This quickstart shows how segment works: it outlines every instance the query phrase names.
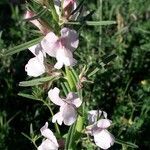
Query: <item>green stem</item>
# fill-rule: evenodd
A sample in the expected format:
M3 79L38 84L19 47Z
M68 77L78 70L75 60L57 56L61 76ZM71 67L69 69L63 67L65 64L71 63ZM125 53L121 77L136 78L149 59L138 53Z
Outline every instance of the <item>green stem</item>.
M35 142L36 141L32 141L32 142L36 149L38 149L38 147Z
M52 116L54 116L54 114L51 108L48 103L46 103L43 99L44 106L45 104L48 108ZM59 136L61 134L59 128L58 124L56 122L55 125L56 132Z
M66 142L65 148L68 149L76 149L75 146L75 141L80 137L82 129L83 129L83 120L82 116L78 115L76 123L70 127L68 134L68 136ZM66 78L68 83L71 90L71 91L75 91L77 90L76 86L79 81L79 78L77 74L73 68L69 68L67 67L65 68L66 74ZM78 91L79 96L82 100L82 92ZM82 109L83 105L81 108L83 111L83 107Z

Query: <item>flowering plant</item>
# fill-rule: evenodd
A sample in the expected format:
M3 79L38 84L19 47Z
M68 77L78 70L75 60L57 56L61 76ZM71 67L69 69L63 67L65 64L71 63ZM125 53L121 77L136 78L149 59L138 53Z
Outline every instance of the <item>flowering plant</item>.
M18 95L40 101L49 108L51 115L52 121L55 125L56 137L50 129L49 130L47 119L45 125L41 129L41 134L44 138L41 144L37 146L36 143L40 137L36 136L33 138L28 137L33 143L38 150L47 150L68 149L75 149L79 144L82 145L82 142L88 141L103 149L108 149L114 144L115 138L108 130L112 122L107 117L107 113L99 110L88 110L85 99L83 96L83 82L89 82L85 76L86 72L84 68L80 73L72 67L77 66L78 61L75 57L74 54L80 44L79 32L71 25L105 25L114 24L114 21L87 21L88 17L93 14L87 11L83 12L82 8L83 8L84 1L79 3L75 0L34 0L26 2L27 10L24 16L24 20L33 25L37 30L38 38L6 51L6 55L10 55L28 48L34 56L29 60L25 66L25 71L30 78L37 77L36 79L20 82L20 86L36 86L46 94L47 98L37 96L33 90L32 94L22 93ZM70 126L68 133L63 135L61 134L59 126L63 125ZM59 111L54 115L52 107L59 106ZM97 68L89 74L95 74L98 70ZM84 141L80 140L82 139L87 139ZM63 98L64 95L67 98Z

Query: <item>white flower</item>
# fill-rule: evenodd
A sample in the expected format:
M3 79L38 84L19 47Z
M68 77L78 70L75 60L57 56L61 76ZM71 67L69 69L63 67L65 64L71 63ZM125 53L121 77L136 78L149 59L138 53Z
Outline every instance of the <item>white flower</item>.
M43 39L41 42L42 47L44 51L45 52L50 56L56 58L57 62L54 67L58 69L62 68L63 65L70 66L72 66L76 64L76 60L73 58L73 54L72 54L74 50L78 47L79 40L78 39L78 35L76 31L68 28L64 28L62 29L61 30L61 35L60 37L56 36L53 32L49 32Z
M29 48L29 50L36 56L32 58L28 61L28 62L25 67L25 71L27 72L27 75L35 77L42 75L44 73L45 73L44 58L43 52L41 51L42 49L40 45L38 44L39 45L35 45Z
M101 117L102 111L98 110L100 111L93 110L91 111L89 111L88 117L90 125L90 126L87 127L87 133L88 133L94 137L94 141L97 146L103 149L107 149L111 147L114 143L115 139L113 135L107 130L108 126L109 128L111 124L111 120L107 119L107 113L103 111L103 113L104 119L99 119L100 115Z
M41 145L38 147L38 150L58 150L58 148L59 146L56 138L52 131L48 128L48 124L47 121L43 127L42 127L40 131L41 131L41 133L46 139L42 141Z
M59 97L60 90L59 89L55 87L55 88L50 90L48 93L48 95L51 101L55 104L60 106L60 108L59 112L54 115L52 121L54 124L57 121L59 125L61 125L63 121L64 123L64 124L69 126L73 124L76 120L77 116L77 111L76 109L81 106L82 101L78 98L77 94L71 92L68 94L66 99L63 99Z

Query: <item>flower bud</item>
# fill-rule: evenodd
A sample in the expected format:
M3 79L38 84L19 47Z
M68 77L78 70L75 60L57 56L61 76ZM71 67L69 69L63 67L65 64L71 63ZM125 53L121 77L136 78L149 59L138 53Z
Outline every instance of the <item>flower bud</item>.
M64 0L63 6L64 10L64 14L63 14L65 18L69 18L71 14L72 11L76 8L76 4L75 0Z
M45 35L49 32L50 32L50 28L46 25L46 23L39 19L33 19L29 21L34 25ZM37 15L33 12L28 10L28 12L27 10L24 16L24 19L29 19Z

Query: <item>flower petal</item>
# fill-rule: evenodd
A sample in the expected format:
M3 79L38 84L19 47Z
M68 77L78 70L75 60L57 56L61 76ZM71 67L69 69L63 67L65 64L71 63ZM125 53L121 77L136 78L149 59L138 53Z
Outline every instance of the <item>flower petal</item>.
M42 50L41 44L37 44L35 45L34 45L28 48L34 55L38 57L39 55L43 55Z
M58 66L59 63L59 67L56 68L60 68L62 65L63 64L67 66L74 66L76 64L76 60L74 59L71 51L66 49L64 48L66 47L61 47L63 48L58 49L56 54L57 64L55 67Z
M63 66L63 62L61 61L57 61L57 62L54 66L54 68L59 69L61 69Z
M102 112L101 110L92 110L88 112L88 120L90 125L96 122L99 117L101 116Z
M59 42L56 41L59 39L53 32L49 32L43 39L41 42L42 47L45 53L46 52L49 56L54 57L56 56L56 52L58 48L59 50Z
M51 141L51 143L57 147L58 147L57 139L56 138L52 131L48 128L48 123L46 122L44 126L40 129L41 133L43 136Z
M74 30L72 30L68 28L63 28L61 31L61 36L64 40L64 44L66 48L72 51L73 51L77 48L79 43L78 36L77 32Z
M66 102L67 100L70 104L71 103L77 107L81 107L80 106L82 103L81 99L78 97L78 95L72 92L71 92L67 95Z
M57 121L59 125L62 125L63 119L62 114L63 113L60 112L56 113L53 117L52 122L55 123Z
M56 87L53 89L49 90L48 95L48 96L53 103L60 106L64 104L63 100L59 97L60 90Z
M97 123L97 127L98 127L102 129L108 128L111 124L111 120L107 119L100 119Z
M107 149L111 147L114 143L115 140L114 139L113 135L109 132L107 130L103 130L98 133L94 134L94 138L95 144L99 147L103 149Z
M77 116L77 113L74 107L68 104L65 104L64 106L60 108L61 113L62 111L62 115L64 123L64 124L69 126L73 124L76 120Z
M42 56L40 59L37 57L33 57L35 58L31 58L28 62L25 67L25 71L27 72L27 75L35 77L37 77L43 74L44 72L45 74L45 67L43 62L41 61L43 60L39 60L44 58Z
M44 140L38 148L38 150L58 150L58 146L56 144L55 146L55 142L54 144L51 140L47 139L45 140Z

